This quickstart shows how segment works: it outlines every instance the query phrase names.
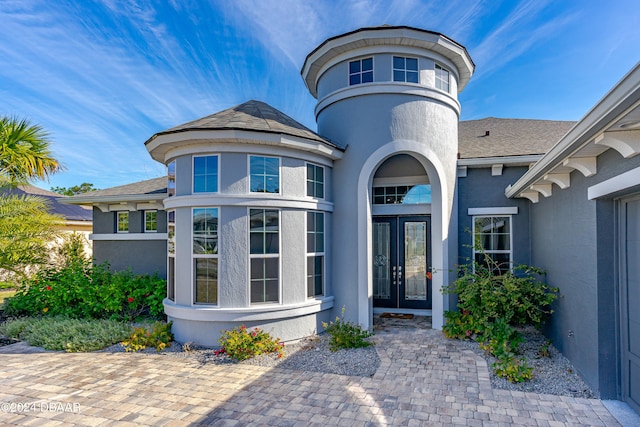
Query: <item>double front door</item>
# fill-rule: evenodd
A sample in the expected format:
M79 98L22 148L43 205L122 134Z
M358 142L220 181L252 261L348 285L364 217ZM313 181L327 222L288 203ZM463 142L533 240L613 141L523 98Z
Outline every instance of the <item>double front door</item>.
M431 292L431 283L430 216L386 216L384 217L374 217L372 222L373 236L373 307L424 309L430 309L432 297Z

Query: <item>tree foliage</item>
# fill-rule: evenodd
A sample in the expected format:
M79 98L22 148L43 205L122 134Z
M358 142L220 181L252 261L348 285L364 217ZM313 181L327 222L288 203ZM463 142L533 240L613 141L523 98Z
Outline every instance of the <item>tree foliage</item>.
M70 187L52 187L50 191L66 196L72 196L89 192L97 190L92 183L85 183L87 182L81 184Z

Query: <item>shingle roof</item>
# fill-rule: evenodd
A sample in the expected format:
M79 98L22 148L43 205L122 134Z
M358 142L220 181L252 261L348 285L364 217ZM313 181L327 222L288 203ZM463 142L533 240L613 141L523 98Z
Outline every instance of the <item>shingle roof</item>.
M162 194L167 194L167 176L160 177L133 183L90 192L71 197L70 199L77 198L89 198L110 196L139 195Z
M81 206L71 205L61 203L57 200L60 198L67 198L57 193L46 190L30 185L21 185L14 188L7 188L0 191L5 194L26 195L32 195L47 199L49 206L49 212L55 214L63 216L66 220L75 221L92 221L92 210Z
M562 121L519 119L503 119L490 117L484 119L459 122L459 145L460 159L492 157L518 156L525 155L544 154L568 132L577 123L572 121Z
M230 129L283 134L300 137L319 142L335 147L339 146L322 137L285 114L266 103L254 100L250 100L244 103L220 112L180 125L158 133L148 140L147 143L159 135L198 130L225 130Z

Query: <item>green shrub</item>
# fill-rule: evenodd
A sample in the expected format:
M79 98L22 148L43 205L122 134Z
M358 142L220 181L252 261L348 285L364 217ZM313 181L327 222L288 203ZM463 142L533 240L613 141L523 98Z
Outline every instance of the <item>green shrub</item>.
M98 350L120 342L130 334L131 329L129 325L119 321L104 319L81 320L62 317L41 317L37 318L23 318L10 320L0 325L0 333L12 338L25 341L31 345L44 347L49 350L64 350L68 352L86 352Z
M134 328L128 340L121 342L127 352L133 352L143 350L148 347L154 347L158 351L165 349L173 340L173 335L171 331L172 322L167 323L161 322L156 322L148 327L142 326Z
M24 280L13 297L5 301L4 309L7 314L15 316L28 315L59 315L75 318L110 318L130 321L142 315L160 316L163 312L162 301L166 294L165 281L156 275L135 275L129 271L111 272L108 263L94 266L81 259L74 259L61 267L54 267L41 270L32 278Z
M374 344L366 339L374 335L368 331L362 330L361 326L352 322L344 320L345 307L343 306L341 314L341 317L336 317L335 322L322 322L323 327L330 337L330 350L335 352L341 349L358 348L367 347Z
M532 368L524 361L516 357L512 357L508 358L498 359L499 360L491 365L497 375L506 379L513 383L526 381L532 379Z
M234 360L240 361L248 359L258 355L270 353L277 353L279 358L284 357L284 343L280 342L279 338L273 339L270 334L257 327L250 331L243 325L230 330L224 330L218 341L223 348L215 354L225 353Z

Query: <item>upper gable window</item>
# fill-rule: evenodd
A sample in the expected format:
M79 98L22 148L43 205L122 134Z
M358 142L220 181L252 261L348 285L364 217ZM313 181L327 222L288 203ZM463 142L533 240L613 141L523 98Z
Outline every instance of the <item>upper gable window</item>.
M311 163L307 163L307 196L318 198L324 198L324 167L316 165Z
M449 92L450 88L449 71L441 66L435 63L435 76L436 88L444 91Z
M279 193L280 191L279 179L280 159L275 157L250 156L250 192L269 193Z
M395 56L393 58L393 81L398 82L403 82L418 83L418 62L417 58L411 58Z
M208 192L218 192L218 155L211 155L209 156L194 156L193 161L193 193Z
M368 83L373 82L373 58L369 57L371 58L366 58L349 62L349 85L355 85L363 83Z

